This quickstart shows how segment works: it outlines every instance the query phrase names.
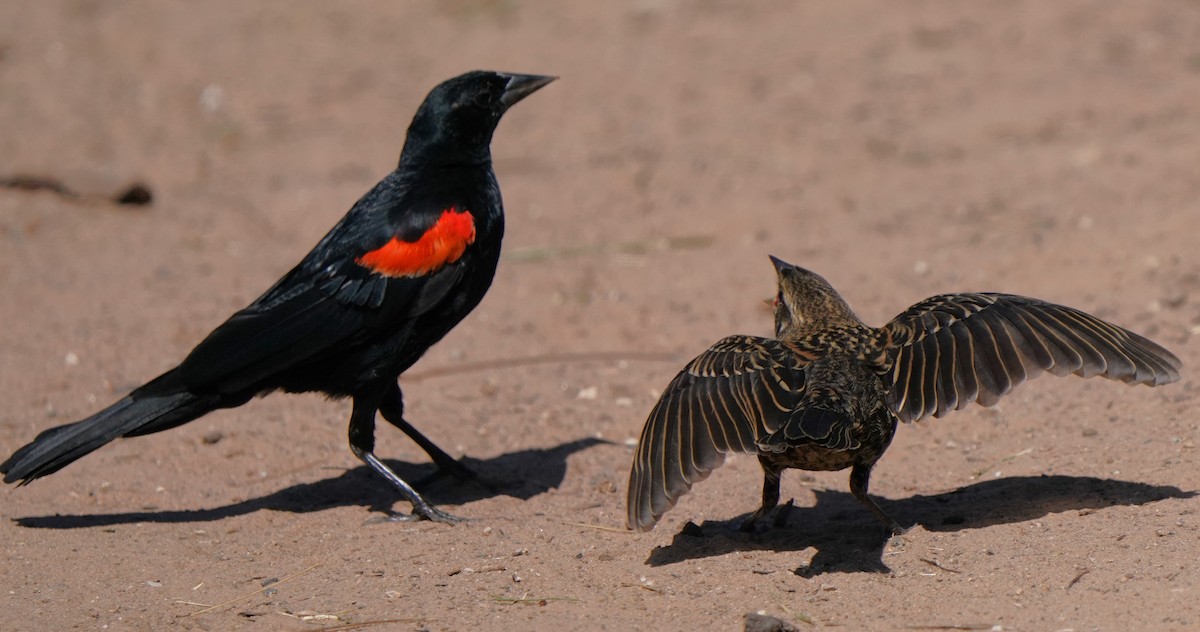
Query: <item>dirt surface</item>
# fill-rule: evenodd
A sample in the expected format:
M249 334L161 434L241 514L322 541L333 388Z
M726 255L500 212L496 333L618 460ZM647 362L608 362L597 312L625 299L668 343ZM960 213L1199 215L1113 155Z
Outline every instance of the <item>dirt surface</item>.
M136 179L150 186L155 203L143 208L41 191L0 189L0 452L7 454L47 427L82 417L178 362L209 330L271 285L394 163L410 116L429 87L475 66L563 77L510 112L493 147L509 213L505 260L485 302L402 379L411 421L498 488L438 481L424 488L437 504L476 520L462 525L375 523L394 498L346 449L347 404L310 396L273 396L158 435L117 442L33 486L0 491L0 630L341 629L737 630L748 612L763 611L804 629L1190 630L1200 626L1200 467L1195 367L1200 365L1200 3L1178 0L1131 2L738 2L717 0L574 3L456 0L441 3L129 2L0 2L0 175L53 178L81 193L101 195ZM753 457L732 458L645 535L623 531L624 493L634 440L657 393L689 358L727 333L769 334L774 277L768 252L826 275L868 322L879 324L921 298L944 291L991 290L1025 294L1079 307L1154 337L1185 360L1184 380L1158 389L1043 376L1000 402L902 429L871 481L883 507L913 530L891 540L848 493L846 473L786 473L783 494L796 502L787 527L743 535L735 525L757 506L761 476ZM412 480L432 472L426 456L402 434L381 426L379 453Z

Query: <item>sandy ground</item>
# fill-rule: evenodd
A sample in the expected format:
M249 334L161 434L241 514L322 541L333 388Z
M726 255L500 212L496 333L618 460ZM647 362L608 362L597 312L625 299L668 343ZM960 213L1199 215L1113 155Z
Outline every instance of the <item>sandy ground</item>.
M154 205L134 208L40 191L0 190L0 452L7 454L42 429L84 416L176 363L202 336L284 273L394 162L412 110L436 82L475 66L562 76L507 116L493 147L508 208L507 254L487 300L402 380L412 422L498 487L436 482L425 488L433 501L474 521L462 525L373 523L395 498L346 449L347 404L310 396L273 396L166 433L115 443L33 486L0 491L0 629L430 629L740 630L745 613L761 610L804 629L1160 630L1200 627L1198 400L1200 353L1200 4L1183 0L839 3L652 0L582 3L453 0L441 3L133 2L77 0L0 3L0 176L52 177L88 194L138 179L153 189ZM1005 290L1074 305L1152 336L1185 360L1183 382L1154 390L1098 380L1039 378L990 408L903 428L874 475L872 492L911 532L891 540L848 493L845 473L787 473L782 491L797 504L786 527L745 535L735 525L757 506L761 478L754 458L737 457L698 486L648 535L623 531L624 493L634 440L657 394L687 359L727 333L769 334L764 298L775 292L768 252L823 273L872 324L931 294L963 290ZM379 453L414 480L433 471L424 454L397 431L381 426Z

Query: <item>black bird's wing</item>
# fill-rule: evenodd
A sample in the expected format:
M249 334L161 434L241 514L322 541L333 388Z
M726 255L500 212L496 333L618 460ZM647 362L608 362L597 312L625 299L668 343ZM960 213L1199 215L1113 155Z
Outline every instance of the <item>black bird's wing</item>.
M726 452L757 453L759 441L785 425L791 417L804 391L804 367L808 360L777 340L746 336L734 336L722 340L689 363L668 386L650 414L642 432L631 471L628 494L628 527L642 531L649 530L668 509L697 482L723 463Z
M396 336L416 316L429 310L455 286L465 272L458 261L475 239L473 215L460 204L414 202L390 175L372 190L315 247L304 260L249 306L233 315L199 344L180 365L180 377L191 390L237 393L249 388L272 387L271 376L367 341L379 330Z
M975 402L990 407L1014 387L1044 371L1061 376L1073 374L1085 377L1099 376L1132 384L1159 385L1179 380L1180 360L1161 346L1141 336L1075 309L1020 296L991 293L939 295L918 303L878 330L878 344L886 353L883 367L889 405L903 421L912 422L929 415L937 417Z

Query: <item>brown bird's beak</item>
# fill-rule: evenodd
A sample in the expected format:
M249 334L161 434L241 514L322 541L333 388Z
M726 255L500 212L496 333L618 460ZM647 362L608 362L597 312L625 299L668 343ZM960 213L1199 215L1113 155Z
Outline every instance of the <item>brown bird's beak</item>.
M506 109L510 107L532 93L558 78L552 76L530 75L502 73L497 73L509 78L504 92L499 99Z
M782 273L786 269L793 267L792 265L772 255L768 255L775 268L778 273Z

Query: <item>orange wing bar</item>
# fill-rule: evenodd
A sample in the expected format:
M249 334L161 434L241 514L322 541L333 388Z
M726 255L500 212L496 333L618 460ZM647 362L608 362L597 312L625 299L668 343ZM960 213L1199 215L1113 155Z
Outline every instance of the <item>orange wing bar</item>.
M357 263L377 273L391 277L412 277L424 275L456 261L461 257L467 246L474 242L476 234L473 218L469 212L451 208L444 211L437 221L418 240L411 242L394 237L388 243L357 258Z

